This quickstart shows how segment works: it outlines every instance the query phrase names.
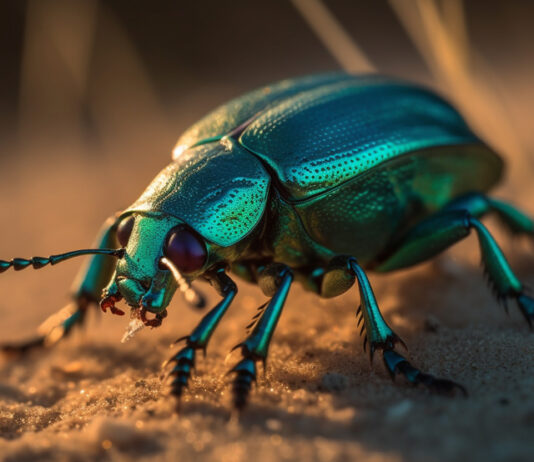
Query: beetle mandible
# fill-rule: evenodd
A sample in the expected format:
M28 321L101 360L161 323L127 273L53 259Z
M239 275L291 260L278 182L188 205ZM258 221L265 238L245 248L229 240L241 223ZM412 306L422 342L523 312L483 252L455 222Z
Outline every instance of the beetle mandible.
M534 317L534 299L528 296L488 229L478 219L491 211L514 232L534 235L534 222L513 206L485 194L501 177L503 163L499 156L473 133L455 109L433 92L406 82L381 76L334 73L287 80L258 89L219 107L184 133L173 152L173 160L153 181L133 206L106 221L95 249L81 250L51 257L0 261L0 272L12 267L17 270L54 264L79 255L93 254L77 278L73 296L75 309L68 318L31 342L2 346L5 352L23 352L33 347L48 345L68 335L74 326L82 323L88 307L95 303L117 315L125 313L114 305L123 299L131 308L130 336L142 325L159 326L174 293L179 290L191 304L202 305L203 301L189 283L196 279L206 279L223 298L184 339L185 346L172 357L172 393L179 399L188 383L198 350L203 350L238 291L228 272L258 284L271 300L261 309L246 340L238 345L241 358L233 368L233 403L240 410L246 404L259 361L265 361L272 336L294 278L322 297L334 297L347 291L357 282L360 294L359 319L371 357L379 349L390 376L403 375L408 381L448 394L464 387L420 371L394 349L401 340L384 321L365 271L385 272L411 266L433 257L474 231L479 241L483 265L498 301L514 300L530 325Z

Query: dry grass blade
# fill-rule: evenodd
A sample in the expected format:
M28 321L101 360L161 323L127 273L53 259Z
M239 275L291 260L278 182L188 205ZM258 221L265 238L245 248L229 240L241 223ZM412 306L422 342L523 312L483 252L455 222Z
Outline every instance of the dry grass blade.
M176 135L151 81L149 70L145 66L121 21L109 6L97 0L88 0L84 2L71 2L67 0L32 0L27 3L24 42L21 64L21 76L19 102L19 136L30 153L45 143L68 145L71 152L74 145L85 146L86 117L88 112L104 144L110 144L110 151L120 135L129 134L133 150L149 132L156 138L173 140Z
M369 59L347 32L327 7L323 4L321 0L292 0L292 3L323 43L330 53L338 62L343 69L351 73L375 71L375 67Z
M45 124L47 129L51 121L56 124L61 123L76 131L76 120L87 91L87 79L95 32L98 5L96 1L77 2L73 3L62 0L32 0L27 3L25 24L24 43L21 65L21 76L19 102L19 127L22 137Z
M499 151L509 157L532 163L531 159L526 155L507 113L505 103L500 99L497 86L487 65L469 42L466 28L462 2L458 0L443 3L444 7L442 13L435 0L416 0L414 9L414 3L401 0L390 0L390 4L416 47L425 60L438 83L444 87L461 111L467 118L474 129Z

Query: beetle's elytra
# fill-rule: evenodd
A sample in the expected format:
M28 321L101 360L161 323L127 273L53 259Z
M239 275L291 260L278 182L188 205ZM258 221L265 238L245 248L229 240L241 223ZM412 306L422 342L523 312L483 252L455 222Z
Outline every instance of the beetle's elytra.
M172 392L179 398L187 385L198 349L204 349L238 290L229 273L257 283L271 299L260 312L247 339L239 345L242 359L233 367L234 406L244 408L259 360L265 361L271 339L292 282L296 280L322 297L333 297L348 291L357 280L361 297L359 317L371 355L379 348L390 375L401 374L414 384L422 384L438 392L464 391L461 385L420 372L394 349L400 340L383 319L365 271L390 271L428 260L474 231L479 241L485 269L499 302L514 300L530 325L534 317L534 300L527 295L494 239L479 218L492 211L515 232L534 235L534 222L515 208L485 194L501 178L502 160L472 132L454 108L430 91L404 82L378 76L358 76L337 73L293 79L266 86L221 106L185 132L174 149L173 159L132 206L106 222L95 249L77 251L51 257L0 261L0 270L44 267L78 255L93 254L77 280L73 315L49 333L20 345L3 345L4 352L23 352L34 346L48 345L69 334L73 326L82 323L87 308L94 303L117 314L125 313L114 305L122 299L131 307L133 317L127 337L144 325L158 326L177 288L191 304L202 305L203 300L189 285L193 279L206 279L222 297L220 303L205 315L193 332L184 338L186 344L174 357Z

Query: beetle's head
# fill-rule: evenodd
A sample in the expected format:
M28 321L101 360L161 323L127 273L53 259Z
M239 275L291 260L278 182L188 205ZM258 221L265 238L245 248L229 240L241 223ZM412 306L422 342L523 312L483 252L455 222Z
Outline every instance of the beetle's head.
M269 191L270 177L259 160L246 151L233 139L225 138L220 140L185 149L182 154L160 172L134 204L120 217L117 232L121 246L125 249L124 256L118 262L115 276L105 292L102 307L113 309L113 302L122 298L135 309L140 308L139 313L152 312L161 318L179 284L183 290L184 284L203 275L207 271L211 271L216 264L229 263L238 259L259 236Z
M117 239L121 247L125 249L124 256L118 261L115 273L111 282L105 290L102 305L104 309L109 307L114 312L114 302L123 299L134 310L139 310L145 325L158 325L166 312L166 308L179 285L187 287L190 281L202 275L212 263L210 258L210 245L197 233L178 218L162 214L151 215L134 213L123 217L119 220L117 228ZM148 320L145 316L146 312L156 313L156 320Z

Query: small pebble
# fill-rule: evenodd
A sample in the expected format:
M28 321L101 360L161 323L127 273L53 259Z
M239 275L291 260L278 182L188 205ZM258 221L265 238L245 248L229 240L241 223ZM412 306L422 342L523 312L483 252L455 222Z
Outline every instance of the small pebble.
M348 384L348 378L344 375L337 373L326 373L322 378L322 388L329 391L341 391L347 388Z
M428 315L425 320L424 323L424 330L427 332L433 333L437 333L440 327L440 323L438 319L434 316L430 315Z

